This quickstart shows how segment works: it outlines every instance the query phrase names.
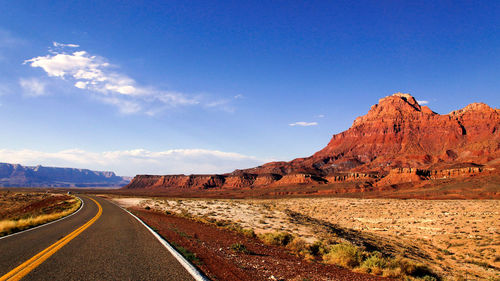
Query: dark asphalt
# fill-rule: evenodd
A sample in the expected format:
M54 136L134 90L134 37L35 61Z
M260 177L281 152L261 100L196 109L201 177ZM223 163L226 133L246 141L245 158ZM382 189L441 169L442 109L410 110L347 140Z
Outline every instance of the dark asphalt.
M117 206L103 199L94 197L101 205L104 210L100 218L91 226L23 278L23 280L170 280L174 281L194 280L191 276L151 233L135 219ZM88 221L96 215L98 208L94 202L83 195L81 197L85 204L82 210L73 216L55 223L37 229L0 240L0 277L8 272Z

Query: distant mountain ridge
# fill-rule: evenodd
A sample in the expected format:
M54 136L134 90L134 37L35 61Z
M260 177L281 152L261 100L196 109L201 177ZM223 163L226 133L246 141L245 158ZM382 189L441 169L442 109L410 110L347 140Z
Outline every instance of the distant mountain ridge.
M413 186L425 184L436 180L440 181L451 178L466 179L483 177L487 183L489 178L499 176L500 160L500 109L493 108L483 103L473 103L462 109L441 115L420 104L409 94L397 93L379 100L378 104L373 105L366 115L357 118L349 129L333 136L327 146L309 157L295 159L288 162L272 162L254 168L239 170L224 175L167 175L163 176L137 175L125 189L162 188L226 189L301 185L306 186L355 182L355 188L371 190L389 187L408 182Z
M0 163L0 186L3 187L116 187L125 185L130 181L129 177L116 176L115 172L105 171L94 171L86 169L66 168L38 166L25 166L18 164Z

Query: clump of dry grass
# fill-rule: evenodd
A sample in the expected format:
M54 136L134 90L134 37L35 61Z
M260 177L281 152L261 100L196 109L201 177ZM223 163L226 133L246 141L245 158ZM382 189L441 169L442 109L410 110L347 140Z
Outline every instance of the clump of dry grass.
M270 233L265 233L258 236L260 240L264 242L265 244L279 246L287 246L294 239L293 235L287 232L268 232Z
M327 263L339 265L343 267L350 268L354 268L360 265L362 260L363 252L357 247L351 244L347 243L341 243L330 246L330 247L327 253L323 256L323 260Z
M75 198L67 201L71 207L65 210L60 212L47 214L43 214L26 218L15 220L4 220L0 221L0 237L5 235L23 230L55 220L66 216L74 212L79 208L81 204L80 200Z
M383 269L382 275L386 277L393 277L398 278L411 277L415 280L419 280L434 281L440 280L438 276L431 271L426 265L420 263L416 263L410 260L405 258L398 257L388 261L386 268Z
M363 261L360 265L359 271L376 275L381 275L389 263L389 259L385 258L380 252L373 252L370 256Z
M319 251L317 247L318 245L317 243L313 244L310 244L301 238L297 237L296 237L285 247L289 250L296 255L303 258L303 259L307 261L311 261L315 260L319 253Z

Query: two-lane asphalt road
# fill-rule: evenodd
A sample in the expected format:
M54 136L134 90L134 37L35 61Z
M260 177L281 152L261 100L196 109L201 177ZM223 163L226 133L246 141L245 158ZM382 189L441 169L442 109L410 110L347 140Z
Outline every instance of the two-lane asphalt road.
M99 217L99 206L91 199L86 196L80 196L84 202L83 208L77 213L72 216L46 226L12 236L0 239L0 279L4 276L35 256L49 247L57 246L52 255L41 263L24 270L28 272L22 280L177 280L195 280L186 270L150 232L139 222L129 214L117 206L101 198L93 197L103 209ZM69 235L72 239L63 246L57 244L60 239ZM93 224L81 227L93 219Z

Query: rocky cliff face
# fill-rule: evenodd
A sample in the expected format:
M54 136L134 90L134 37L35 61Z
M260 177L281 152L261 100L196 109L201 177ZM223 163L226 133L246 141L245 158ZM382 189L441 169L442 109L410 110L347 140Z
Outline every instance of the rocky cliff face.
M85 169L63 168L36 166L32 167L15 164L0 163L0 186L7 187L14 187L18 186L23 187L91 187L96 186L100 187L119 186L126 185L130 180L129 178L116 176L113 172L103 171L93 171Z
M309 157L296 159L289 162L271 162L258 167L234 172L227 175L211 176L216 178L201 177L195 181L185 179L188 183L177 184L169 180L164 183L157 182L153 185L148 184L145 176L137 176L127 188L158 187L234 188L245 187L272 186L306 184L313 185L352 181L363 181L376 185L390 185L405 182L415 182L438 178L445 174L450 177L458 177L481 173L483 169L500 158L500 109L494 109L483 103L473 103L462 109L443 115L437 114L426 106L422 106L409 94L398 93L381 99L378 104L372 106L367 114L356 119L351 128L339 134L334 135L326 147ZM460 169L451 169L449 165L461 165ZM194 176L180 176L184 178Z

